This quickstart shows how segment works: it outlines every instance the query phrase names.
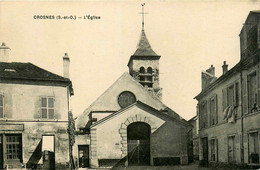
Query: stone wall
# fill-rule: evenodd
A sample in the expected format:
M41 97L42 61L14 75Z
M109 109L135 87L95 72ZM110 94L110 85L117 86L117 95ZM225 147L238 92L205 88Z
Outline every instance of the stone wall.
M68 121L68 108L69 110L68 92L66 87L36 85L12 84L8 84L0 83L0 93L4 95L4 113L5 117L0 119L0 134L20 134L22 137L22 163L28 167L38 166L40 168L39 164L42 164L42 135L53 135L54 139L55 161L56 169L68 167L69 159L69 143L67 131ZM54 97L54 119L44 119L40 118L41 112L41 97L50 97ZM6 166L7 161L5 163Z

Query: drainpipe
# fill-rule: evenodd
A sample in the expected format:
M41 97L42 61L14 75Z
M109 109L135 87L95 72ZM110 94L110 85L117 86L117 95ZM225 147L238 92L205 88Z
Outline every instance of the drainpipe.
M241 91L240 89L241 94L240 92L241 98L241 142L242 140L241 147L241 161L243 168L244 166L244 135L243 137L244 133L243 120L244 116L243 109L243 96L242 96L243 94L242 89L243 91L242 86L242 71L244 70L241 70L240 75L241 82L240 80L241 87L240 85Z

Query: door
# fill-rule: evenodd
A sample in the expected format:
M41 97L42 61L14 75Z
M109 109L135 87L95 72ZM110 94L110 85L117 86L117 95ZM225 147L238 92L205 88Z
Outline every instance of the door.
M84 168L89 167L89 145L78 145L79 162L79 166L80 168Z
M208 138L202 138L202 143L203 157L203 163L204 165L208 165Z
M150 165L150 136L151 130L150 125L147 124L142 122L137 122L130 124L127 128L127 139L128 153L128 157L127 155L129 165Z
M3 169L3 135L0 135L0 169Z

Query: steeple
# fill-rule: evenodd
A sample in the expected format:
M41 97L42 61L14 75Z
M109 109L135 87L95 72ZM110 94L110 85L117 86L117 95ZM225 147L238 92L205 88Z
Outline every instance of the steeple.
M149 42L147 38L146 37L145 31L143 30L142 30L139 42L137 46L137 49L133 55L134 56L158 56L153 50L151 47Z
M129 71L130 75L134 78L142 85L153 95L161 99L162 95L161 91L163 90L159 87L159 60L161 56L157 55L153 50L146 36L144 29L144 18L142 21L142 29L140 39L135 52L134 53L130 58L128 63ZM143 9L143 5L142 3L142 7ZM141 13L144 14L144 12Z

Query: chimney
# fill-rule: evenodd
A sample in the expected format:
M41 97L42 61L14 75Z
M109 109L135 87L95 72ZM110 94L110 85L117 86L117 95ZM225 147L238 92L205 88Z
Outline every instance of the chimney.
M67 53L66 52L63 58L63 75L64 77L69 79L69 73L70 61L69 57Z
M7 45L3 42L1 46L0 47L0 62L8 62L9 60L9 54L11 49L7 46L5 46Z
M227 66L226 62L225 60L222 66L223 72L224 75L228 70L228 64Z
M202 89L203 89L209 85L215 77L215 68L212 64L211 67L205 71L204 70L201 74L202 85Z
M211 75L215 76L215 68L212 64L210 68L206 70L206 72L211 74Z

